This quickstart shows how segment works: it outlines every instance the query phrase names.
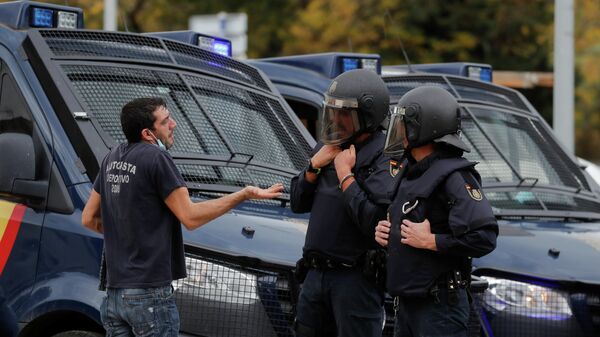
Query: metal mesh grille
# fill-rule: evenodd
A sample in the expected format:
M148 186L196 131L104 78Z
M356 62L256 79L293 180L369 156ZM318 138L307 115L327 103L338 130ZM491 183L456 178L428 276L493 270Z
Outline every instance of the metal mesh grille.
M577 188L583 187L582 183L566 164L567 160L558 157L552 148L547 148L547 141L539 134L534 126L536 122L529 119L491 109L477 108L470 108L486 134L491 138L501 152L523 178L536 178L538 184L565 186ZM494 149L490 147L490 143L482 136L480 131L471 120L465 119L463 127L464 134L475 150L466 154L467 158L482 162L477 168L486 179L502 182L509 181L519 182L518 178L511 172L509 167Z
M489 289L485 292L481 300L482 307L481 316L485 328L497 337L519 337L556 336L561 337L598 336L600 332L600 315L598 293L587 293L571 292L543 285L498 279L486 279L491 280Z
M202 102L206 112L221 128L234 148L236 153L247 156L252 155L263 162L270 162L279 166L293 168L300 171L306 164L306 156L310 149L307 142L301 136L278 102L235 87L227 86L217 82L198 77L186 76L195 93Z
M471 151L463 155L469 160L479 162L477 169L481 176L484 187L487 181L493 183L500 182L509 182L518 181L517 177L506 162L501 157L493 146L471 119L467 118L463 115L462 125L463 135L463 140L471 147Z
M164 98L173 117L176 121L175 142L171 151L175 156L188 154L215 155L226 159L232 157L246 162L252 159L292 170L301 170L306 164L311 149L278 101L250 91L198 76L186 75L182 78L179 74L157 70L94 65L62 65L63 69L90 114L104 131L118 143L126 141L121 129L119 114L123 105L134 98L156 96ZM242 187L253 183L266 188L277 181L288 185L288 175L247 169L190 165L180 166L187 182L202 184L222 184ZM231 151L225 142L225 138L231 146Z
M63 70L67 75L78 93L89 108L89 112L98 122L104 131L108 133L118 143L127 141L121 129L119 116L122 106L134 98L143 97L159 96L165 99L171 113L178 124L175 134L176 141L173 148L174 152L188 152L206 154L227 153L226 149L219 137L200 112L196 103L195 109L190 108L189 103L192 99L185 86L176 74L158 71L87 65L83 66L68 66L63 66ZM198 119L197 125L191 124ZM176 103L175 98L181 98ZM180 101L184 106L178 105Z
M590 201L585 199L553 193L542 193L536 192L536 194L549 210L557 210L573 211L575 210L583 212L589 212L600 213L600 205L596 202Z
M475 100L499 104L513 108L517 108L529 112L527 105L522 100L515 92L481 82L447 76L454 90L447 83L442 76L417 76L405 75L400 77L385 77L384 79L390 92L390 102L397 102L405 93L414 88L426 85L441 87L447 90L456 97L455 89L459 96L457 98L468 100Z
M242 168L218 166L209 166L193 164L176 164L182 175L187 182L201 184L220 184L243 187L250 185L258 186L264 188L268 187L276 183L284 183L284 193L289 193L289 184L290 176L254 170L246 168Z
M88 57L92 56L99 57L111 57L162 62L172 63L168 54L164 49L158 39L144 36L129 34L105 32L87 31L80 30L76 31L68 30L41 30L40 33L45 39L51 51L57 56L78 57Z
M525 191L515 191L511 192L486 192L486 196L494 207L505 209L521 209L541 210L545 209L553 211L570 211L591 212L596 213L600 212L600 205L596 202L563 194L553 193Z
M442 77L414 76L403 76L401 77L390 77L384 78L390 93L390 102L395 103L407 92L412 89L422 86L433 86L440 87L448 91L455 96L456 96L454 92Z
M182 43L167 40L163 40L168 49L165 49L159 38L126 33L91 31L80 30L76 31L68 30L40 30L40 34L44 37L50 49L58 57L104 57L129 59L137 61L143 60L155 62L174 63L214 73L270 91L269 87L257 70L241 62Z
M285 337L292 336L293 313L292 308L292 298L288 281L289 273L242 267L240 263L232 262L217 258L196 255L188 252L186 256L187 278L174 282L176 300L181 320L181 331L186 333L209 336L249 337L262 336Z
M451 77L448 78L462 99L475 100L486 102L490 102L519 109L530 112L528 108L520 97L515 93L509 90L480 82Z
M166 40L164 42L167 47L172 53L177 63L183 65L199 69L203 69L213 73L218 73L221 75L254 85L258 86L264 89L269 90L268 86L257 71L253 68L245 64L238 62L226 57L184 44ZM219 67L215 67L215 64L222 65Z
M519 192L486 192L485 195L490 202L492 206L502 209L517 209L521 210L523 209L542 210L544 209L542 205L536 197L535 193L528 191L521 191Z

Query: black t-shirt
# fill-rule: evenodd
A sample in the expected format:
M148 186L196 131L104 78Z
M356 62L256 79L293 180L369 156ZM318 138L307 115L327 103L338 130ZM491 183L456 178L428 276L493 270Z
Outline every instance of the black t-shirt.
M103 161L93 188L101 195L101 211L104 233L107 270L107 286L115 288L141 288L168 286L172 280L182 278L186 275L181 224L163 201L174 189L186 185L169 154L154 145L141 142L132 144L122 144L112 150Z

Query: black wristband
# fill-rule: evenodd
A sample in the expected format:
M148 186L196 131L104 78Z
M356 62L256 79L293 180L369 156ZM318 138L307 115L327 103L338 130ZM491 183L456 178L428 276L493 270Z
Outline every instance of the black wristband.
M308 167L306 171L312 173L317 174L317 175L321 172L321 168L314 168L312 165L311 159L310 161L309 159Z

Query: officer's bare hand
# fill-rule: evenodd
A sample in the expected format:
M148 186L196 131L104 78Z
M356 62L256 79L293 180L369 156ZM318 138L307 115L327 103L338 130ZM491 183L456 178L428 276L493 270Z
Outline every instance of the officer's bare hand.
M337 175L340 180L345 176L350 173L352 169L355 165L356 160L356 156L355 149L354 145L351 145L350 148L340 152L334 159L334 163Z
M389 234L391 225L389 221L385 220L380 220L378 224L375 229L375 241L382 246L385 247L388 245Z
M437 251L437 247L435 241L435 234L431 234L430 223L428 219L423 222L415 223L406 219L402 221L401 230L401 235L402 237L401 242L415 248L426 249Z
M245 194L247 199L269 199L276 198L282 195L284 188L283 184L277 183L266 189L261 188L253 186L248 186L244 188Z
M331 163L334 159L342 150L339 146L333 145L323 145L319 150L311 159L312 165L315 168L321 168Z

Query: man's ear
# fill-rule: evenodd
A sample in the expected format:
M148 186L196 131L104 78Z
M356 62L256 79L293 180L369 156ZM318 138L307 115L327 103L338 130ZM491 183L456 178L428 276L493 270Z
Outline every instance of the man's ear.
M149 142L153 142L154 140L154 139L150 133L149 129L146 128L141 130L141 140Z

